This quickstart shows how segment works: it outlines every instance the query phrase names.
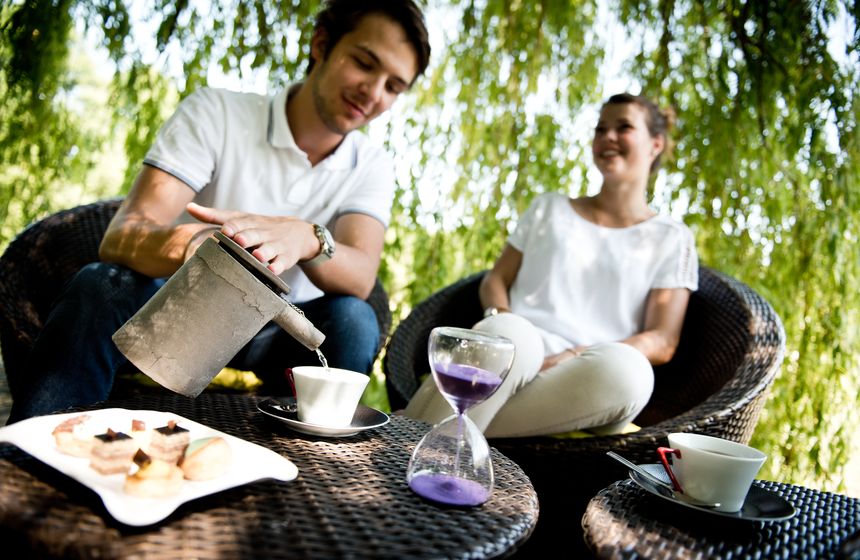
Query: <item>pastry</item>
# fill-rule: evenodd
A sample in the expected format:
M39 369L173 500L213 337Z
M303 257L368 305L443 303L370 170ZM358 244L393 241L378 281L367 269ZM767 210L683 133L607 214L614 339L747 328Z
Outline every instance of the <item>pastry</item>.
M138 448L146 452L148 451L149 445L151 438L151 431L147 430L145 421L133 419L131 423L131 429L130 436L136 441Z
M180 460L189 442L189 434L188 430L177 425L174 420L169 420L166 426L156 429L152 432L149 444L148 455L154 459L158 459L175 464Z
M89 457L94 441L95 432L92 428L89 421L90 417L85 414L71 417L56 426L52 433L58 448L62 453L79 457Z
M90 456L90 465L93 469L102 474L126 473L131 465L133 456L137 448L136 442L128 434L113 431L109 428L106 433L97 435L93 439L93 444Z
M186 449L179 465L188 480L207 480L215 478L225 473L230 465L232 454L229 444L221 437L212 437L197 439L191 442Z
M133 474L127 475L124 485L124 491L130 495L147 498L159 498L177 495L181 490L183 482L183 474L181 469L174 464L150 457L144 452L139 450L135 453L134 462L139 467Z

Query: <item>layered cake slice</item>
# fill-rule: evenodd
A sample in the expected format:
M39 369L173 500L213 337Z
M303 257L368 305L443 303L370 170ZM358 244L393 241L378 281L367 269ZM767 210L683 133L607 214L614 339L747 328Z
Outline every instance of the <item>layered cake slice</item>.
M176 464L183 455L185 450L189 443L189 434L188 430L177 425L174 420L169 420L166 426L155 429L152 433L148 453L150 457L171 463Z
M133 456L138 448L135 440L125 433L112 431L109 427L105 434L95 435L90 457L90 466L99 473L104 474L126 473L131 465Z

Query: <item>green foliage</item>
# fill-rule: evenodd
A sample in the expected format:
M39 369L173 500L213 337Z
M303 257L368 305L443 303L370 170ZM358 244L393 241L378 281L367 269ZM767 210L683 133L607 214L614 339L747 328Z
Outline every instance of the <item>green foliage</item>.
M611 77L603 72L608 54L626 43L633 47L624 67L644 94L677 111L676 148L655 186L654 204L662 211L682 214L696 233L701 262L746 281L770 301L786 325L787 356L752 443L770 453L765 477L841 491L849 455L860 447L855 427L860 421L860 304L857 249L860 208L856 192L860 154L857 2L832 0L798 2L722 0L616 0L607 6L593 0L437 0L430 3L434 55L429 72L395 108L384 133L398 159L399 182L381 275L390 294L396 322L417 302L456 279L491 265L519 216L535 195L549 190L580 194L596 187L588 178L591 119ZM303 76L316 1L221 0L208 3L158 0L147 9L145 22L134 21L128 4L114 0L30 0L0 4L0 249L30 221L62 207L127 190L157 129L182 97L224 72L249 80L262 73L272 90ZM81 93L99 82L96 71L79 58L78 28L97 34L114 67L106 98ZM828 49L828 27L843 10L854 26L839 64ZM384 405L383 387L377 371L371 404ZM408 157L401 145L416 147Z
M593 35L597 11L596 2L511 2L507 0L488 0L479 4L471 1L462 8L462 17L441 16L447 21L458 21L457 32L446 36L445 48L415 94L420 110L410 116L410 125L419 132L414 142L425 156L418 169L412 169L413 181L399 192L397 214L409 215L409 220L394 221L393 238L404 241L390 245L391 262L410 262L412 270L422 271L420 276L406 274L404 285L395 285L395 290L404 292L403 307L394 309L401 315L434 290L469 273L488 267L502 249L509 226L537 193L549 190L568 190L577 175L583 175L582 146L562 128L585 104L595 102L603 51ZM434 168L442 161L447 169L444 177L421 175L424 167ZM419 196L432 183L440 197L428 203Z
M50 192L46 185L57 186L68 178L81 179L91 167L94 154L98 149L97 139L81 127L80 116L69 110L68 95L75 77L67 72L69 34L71 29L70 2L32 1L17 10L4 4L0 10L0 79L0 94L4 101L0 108L0 247L21 227L50 208Z
M684 181L666 197L671 200L688 199L687 220L695 227L702 261L748 282L767 297L785 323L788 354L753 442L771 455L764 476L838 488L852 447L859 444L849 427L857 424L860 342L858 318L860 299L853 287L860 271L856 248L860 199L847 188L856 182L858 81L857 67L840 69L827 50L826 27L836 15L837 3L723 2L658 3L639 13L642 3L621 1L621 9L635 25L660 28L657 49L642 48L629 69L645 83L644 90L658 94L678 109L679 127L674 170Z

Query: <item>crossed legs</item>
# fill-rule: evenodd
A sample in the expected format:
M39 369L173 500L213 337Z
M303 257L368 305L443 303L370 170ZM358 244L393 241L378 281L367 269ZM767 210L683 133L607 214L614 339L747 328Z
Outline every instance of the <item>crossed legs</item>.
M488 400L472 408L468 414L487 437L524 437L587 429L599 433L617 433L633 419L647 403L653 389L653 369L642 353L627 344L609 343L592 346L579 356L539 373L544 355L543 345L537 330L525 319L509 312L484 319L475 325L474 329L506 336L514 342L517 352L511 371L496 393ZM428 377L407 406L405 415L434 424L454 412L437 390L432 378Z

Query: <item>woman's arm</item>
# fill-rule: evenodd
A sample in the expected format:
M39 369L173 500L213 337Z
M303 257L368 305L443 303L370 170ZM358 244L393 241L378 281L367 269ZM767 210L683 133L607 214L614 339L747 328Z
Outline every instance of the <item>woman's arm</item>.
M632 336L622 341L638 349L646 356L652 365L660 365L669 361L677 348L690 295L690 291L685 288L675 288L671 289L653 289L649 294L646 304L643 331Z
M646 305L644 330L622 341L636 348L645 355L652 365L660 365L669 361L677 348L690 293L685 287L676 289L655 289L650 291ZM546 357L541 368L542 371L576 357L588 347L578 346Z
M501 254L490 271L483 278L479 288L480 301L484 309L495 308L501 311L510 311L509 289L516 277L522 262L522 253L507 243Z

